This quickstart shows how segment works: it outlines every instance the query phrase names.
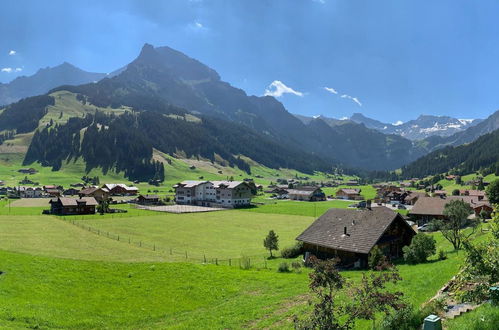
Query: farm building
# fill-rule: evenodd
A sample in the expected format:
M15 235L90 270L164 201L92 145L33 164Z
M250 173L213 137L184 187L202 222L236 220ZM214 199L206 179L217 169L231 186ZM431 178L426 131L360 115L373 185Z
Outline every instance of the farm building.
M391 258L397 258L402 256L402 248L410 243L416 233L407 223L401 215L385 207L376 207L357 210L347 209L330 209L318 219L301 234L296 238L303 243L304 250L320 258L339 258L342 265L348 267L362 268L367 267L368 255L374 246L378 246L385 255Z
M491 205L485 201L479 201L477 197L467 196L450 196L445 198L435 197L423 197L419 198L410 212L411 217L416 219L419 225L430 221L433 219L443 219L447 218L443 214L446 204L453 200L461 200L469 204L476 216L478 216L483 208L487 212L492 210Z
M405 196L404 200L404 204L409 205L415 205L415 204L419 198L423 197L427 197L427 194L423 192L409 192L409 194Z
M77 199L75 198L61 197L50 199L51 210L51 214L64 215L73 215L94 214L96 207L98 203L95 198L91 197L84 197Z
M321 188L317 187L299 187L301 188L293 189L286 189L287 193L287 198L292 199L290 200L309 201L325 201L326 197L324 193Z
M66 196L78 195L78 194L80 190L74 188L70 188L65 190L64 189L63 194Z
M159 196L155 195L139 195L137 198L137 200L138 204L143 205L155 205L159 204L160 201Z
M108 190L111 196L126 196L137 195L139 189L135 187L131 187L124 184L104 184L101 188Z
M231 208L247 206L250 205L252 196L251 188L246 182L236 181L183 181L173 186L175 190L175 200L177 204L181 204L205 206L227 207Z
M79 198L87 197L93 197L99 202L110 199L109 198L109 192L107 189L96 187L90 187L82 189L77 193L81 197Z
M335 195L337 199L338 198L341 199L356 200L360 200L364 198L360 195L361 189L343 188L337 191Z
M28 174L34 174L38 172L36 169L32 168L22 168L18 170L19 173Z

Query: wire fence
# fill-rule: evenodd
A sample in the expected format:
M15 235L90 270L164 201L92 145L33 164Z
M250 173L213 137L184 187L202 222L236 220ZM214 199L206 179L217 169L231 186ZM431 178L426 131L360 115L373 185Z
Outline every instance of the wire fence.
M134 238L128 235L119 234L104 230L99 229L82 223L75 219L63 219L63 220L91 233L137 247L149 250L163 254L168 261L174 261L178 262L183 261L193 263L220 265L236 267L243 269L258 268L265 269L269 268L267 256L244 256L233 258L219 258L203 254L198 254L192 253L186 250L181 250L163 246L158 244L146 242Z

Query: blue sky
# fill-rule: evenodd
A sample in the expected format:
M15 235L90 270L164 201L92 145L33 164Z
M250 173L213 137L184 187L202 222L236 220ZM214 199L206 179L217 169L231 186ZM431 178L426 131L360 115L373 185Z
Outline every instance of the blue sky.
M460 118L478 118L487 116L499 108L499 1L437 0L433 1L371 0L238 0L102 1L43 1L1 0L0 8L0 82L7 82L20 75L31 75L41 67L54 66L66 61L88 71L110 72L133 60L146 42L156 46L167 45L201 61L218 71L223 79L253 95L274 94L290 112L311 115L321 114L337 118L349 116L356 111L386 122L406 121L422 114L450 115Z

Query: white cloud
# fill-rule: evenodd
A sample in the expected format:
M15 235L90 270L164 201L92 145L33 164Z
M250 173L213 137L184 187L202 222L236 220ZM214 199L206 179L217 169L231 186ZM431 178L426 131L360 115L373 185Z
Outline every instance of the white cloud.
M345 121L343 120L349 120L349 117L343 116L345 117L341 117L339 120Z
M338 94L338 93L334 88L330 87L323 87L324 89L325 90L333 94Z
M404 124L404 122L399 120L392 124L392 125L396 126L400 126L400 125Z
M200 22L196 22L194 23L195 27L199 28L203 28L203 26Z
M362 106L362 104L358 98L357 97L353 97L349 95L345 94L341 95L341 98L344 98L349 99L356 103L358 106Z
M10 50L8 54L10 56L16 55L17 52L14 50Z
M290 87L287 86L282 82L278 80L274 80L266 89L264 95L267 96L279 97L286 93L291 94L293 94L297 96L303 97L304 95L303 93L295 90Z
M6 67L1 69L0 68L0 72L10 73L15 72L21 72L22 70L22 68L16 68Z

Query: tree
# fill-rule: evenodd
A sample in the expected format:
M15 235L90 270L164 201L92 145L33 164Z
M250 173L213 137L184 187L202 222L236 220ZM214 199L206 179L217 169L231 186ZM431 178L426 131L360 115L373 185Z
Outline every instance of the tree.
M419 233L415 236L414 236L410 245L403 248L404 258L408 263L413 264L419 263L426 262L428 257L436 253L436 243L435 239L431 236L427 235L423 233Z
M97 207L98 212L102 215L107 212L109 211L109 203L107 201L103 200L104 201L101 201Z
M401 299L403 294L399 292L391 292L386 289L386 283L395 283L401 279L396 268L392 267L387 272L363 274L361 282L358 286L353 287L345 280L336 267L338 259L320 260L313 256L309 259L314 271L309 274L310 280L309 288L315 296L316 301L313 305L313 310L306 318L301 320L295 316L295 328L300 329L352 329L356 319L366 319L375 321L376 314L380 312L388 314L393 310L398 310L405 307ZM347 289L348 299L337 299L343 294L342 290Z
M499 179L498 179L489 184L489 185L486 192L490 202L493 204L499 204Z
M471 207L465 202L461 200L453 200L446 204L443 213L448 219L440 222L440 226L442 234L453 246L455 250L460 249L463 242L473 235L476 229L476 221L471 221L471 230L466 232L464 229L465 225L469 223L468 217L471 213Z
M272 252L272 250L279 250L278 243L278 235L272 230L271 229L263 242L264 247L270 252L270 256L271 258L273 257Z
M459 175L457 176L456 177L455 181L457 185L461 185L463 184L462 179L463 178Z
M452 195L455 196L459 196L460 194L460 190L459 189L455 189L452 191Z

